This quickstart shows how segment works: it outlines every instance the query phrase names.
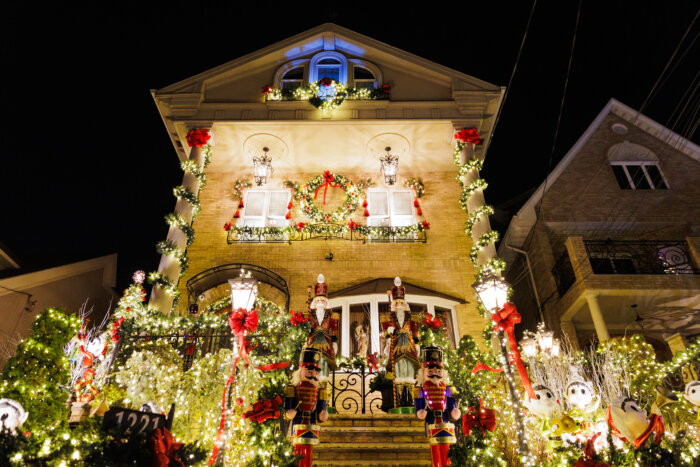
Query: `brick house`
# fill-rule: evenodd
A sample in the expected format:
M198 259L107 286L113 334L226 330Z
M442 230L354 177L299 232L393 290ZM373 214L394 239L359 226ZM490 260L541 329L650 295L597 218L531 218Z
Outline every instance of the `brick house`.
M509 264L505 277L514 285L516 303L531 327L542 318L549 327L560 331L577 344L584 345L594 338L601 341L618 335L641 333L654 345L658 353L666 356L683 344L684 339L700 333L700 187L700 148L696 145L612 98L587 130L513 218L498 251Z
M471 286L476 271L469 258L473 242L464 232L465 215L458 202L462 188L454 181L459 171L454 163L454 130L476 126L484 142L476 152L478 158L487 148L504 89L434 63L333 24L325 24L152 93L180 161L193 160L201 165L201 157L189 149L185 136L191 128L210 128L213 135L212 162L206 169L207 184L198 197L202 208L194 223L195 239L187 249L189 268L177 284L182 298L173 312L182 313L195 304L201 310L230 293L228 280L247 273L259 281L260 294L296 311L306 306L307 287L314 284L319 273L325 274L331 306L341 315L340 354L350 357L358 353L356 334L362 326L370 341L368 352L381 352L383 345L379 323L389 304L386 292L395 276L400 276L407 288L407 300L414 309L441 317L454 343L463 334L479 335L485 324L478 313ZM326 171L343 176L355 186L371 176L375 184L360 193L360 204L328 221L311 218L285 182L290 180L302 188ZM326 77L353 90L337 108L316 108L301 91ZM347 190L331 185L321 187L311 203L325 216L351 205ZM270 157L272 172L236 197L236 181L254 180L254 159ZM381 159L388 154L398 158L398 174L394 183L381 170ZM172 308L172 300L157 286L150 303L165 313ZM163 255L159 271L176 278L180 269L172 255ZM420 177L426 193L416 204L417 193L406 181ZM167 239L184 246L184 236L172 227ZM330 90L321 86L312 96L322 104ZM191 210L180 199L175 211L191 217ZM484 216L473 229L488 229L488 219ZM319 227L310 231L293 229L301 223ZM345 228L351 221L372 231ZM197 183L187 173L183 185Z

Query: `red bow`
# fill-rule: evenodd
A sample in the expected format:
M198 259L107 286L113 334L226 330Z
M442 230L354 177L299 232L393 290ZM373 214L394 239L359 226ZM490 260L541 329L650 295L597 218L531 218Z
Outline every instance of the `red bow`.
M327 87L331 86L332 82L332 79L328 77L325 77L320 80L320 84L325 87Z
M174 466L178 465L184 467L184 463L177 457L176 453L181 449L184 444L175 441L170 431L164 427L160 427L154 431L150 438L150 442L153 449L153 467L160 467Z
M463 422L463 429L465 436L468 436L471 432L473 428L480 430L485 437L487 431L494 431L496 424L496 412L492 409L483 409L483 402L481 398L479 398L479 409L473 406L469 408L467 413L463 417L462 424Z
M352 219L348 222L348 226L350 230L354 230L357 228L358 224Z
M241 417L245 419L251 419L258 423L262 423L269 419L277 419L280 415L279 407L282 402L281 396L276 396L273 400L267 399L261 401L255 402L251 410L245 412Z
M477 362L477 363L470 373L474 374L478 372L485 370L498 373L503 371L505 370L501 367L496 369L492 368L485 364L481 362Z
M257 329L259 320L257 312L255 309L248 311L243 308L240 308L232 313L229 318L229 326L234 334L239 335L247 331L252 333Z
M306 223L302 222L300 222L296 224L296 227L299 232L303 231L306 225Z
M203 129L194 129L189 132L186 137L186 140L189 146L202 147L206 145L211 136L208 129Z
M518 312L514 304L507 302L502 309L492 315L492 319L495 323L494 330L502 329L508 336L511 346L512 353L523 385L527 393L531 399L536 399L536 395L533 390L528 376L520 355L514 333L514 326L521 322L521 316Z
M324 183L317 188L314 195L314 199L316 199L318 192L322 187L324 188L323 203L325 206L326 202L326 195L328 187L342 187L342 184L335 184L331 183L335 180L335 175L328 170L326 170L323 174Z
M308 318L304 317L302 313L297 313L291 309L290 314L291 312L291 317L290 321L293 326L298 326L308 321Z
M425 318L423 322L424 324L434 331L438 331L437 330L442 327L443 323L437 318L435 318L428 314Z
M482 141L476 128L472 127L473 128L464 128L455 134L453 138L460 140L464 143L481 144Z
M587 440L584 451L584 455L580 457L577 461L572 467L610 467L610 464L603 462L599 462L594 459L596 454L595 450L594 445L595 440L602 434L598 433L591 438Z
M367 361L367 365L371 374L375 371L378 371L378 366L379 362L377 353L375 352L367 356L366 361Z
M113 342L117 342L119 339L119 330L125 319L124 317L120 318L120 319L113 321L112 325L111 334L111 338Z
M273 87L269 85L265 85L267 86L262 86L262 93L265 94L269 94L273 91Z

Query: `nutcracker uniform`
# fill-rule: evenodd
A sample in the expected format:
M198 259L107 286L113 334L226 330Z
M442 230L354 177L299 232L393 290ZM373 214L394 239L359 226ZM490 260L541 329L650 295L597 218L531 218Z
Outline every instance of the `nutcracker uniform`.
M321 353L325 362L330 370L335 371L337 368L335 351L333 345L338 339L338 332L340 316L338 312L332 312L328 309L327 296L328 287L324 280L323 274L319 274L318 280L313 289L314 297L310 303L306 318L310 320L311 326L311 330L306 343L307 347L312 347L318 349ZM323 375L323 379L327 379L327 371L324 367ZM317 310L323 309L323 315L319 318Z
M295 455L305 456L299 462L299 467L311 467L313 459L313 445L319 444L319 415L326 410L326 396L325 391L304 376L301 376L301 381L295 386L290 385L285 388L285 411L296 410L296 414L291 421L289 435L295 448ZM317 349L305 348L302 352L300 360L300 374L305 374L304 370L320 371L321 354Z
M426 376L422 387L414 387L414 403L416 411L423 410L428 411L425 420L426 435L429 439L431 451L432 467L441 467L451 465L448 455L450 445L457 442L454 434L455 426L449 422L450 413L458 406L453 396L454 388L445 384L442 380L442 375L438 378L430 378ZM424 370L436 368L442 369L442 350L437 347L427 347L423 349Z

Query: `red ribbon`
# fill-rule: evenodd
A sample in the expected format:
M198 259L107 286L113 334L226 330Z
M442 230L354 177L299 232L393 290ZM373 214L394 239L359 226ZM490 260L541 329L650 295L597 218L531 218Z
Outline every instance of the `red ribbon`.
M367 361L367 365L370 373L373 373L374 371L378 371L379 366L379 361L378 357L377 352L375 352L367 356L366 361Z
M514 304L507 302L502 309L492 315L492 319L495 323L494 330L502 329L507 334L509 339L513 356L523 385L527 393L531 399L536 399L536 395L533 390L519 351L514 333L514 326L521 322L521 316L518 312Z
M505 370L501 367L496 369L492 368L485 364L481 362L477 362L477 363L470 373L474 374L478 372L485 370L498 373L502 372Z
M469 128L464 128L459 131L455 133L454 138L460 140L464 143L471 143L476 145L481 144L482 140L480 138L478 131L473 127Z
M335 177L328 169L323 174L324 183L317 188L314 195L314 199L316 199L319 190L323 187L324 189L323 200L323 204L326 205L326 195L328 187L341 187L341 184L333 184Z
M245 419L250 419L258 423L262 423L269 419L277 419L280 415L279 407L282 402L282 400L279 395L272 399L267 399L255 402L251 410L245 412L241 417Z
M177 452L182 448L184 444L175 441L170 431L164 427L160 427L154 431L150 438L150 442L153 449L153 461L152 465L155 467L165 467L178 465L184 467L184 463L177 456Z
M442 327L443 323L437 318L435 318L428 314L425 318L423 322L426 326L428 326L431 330L436 331L441 327Z
M635 450L644 445L650 436L652 432L656 432L654 440L655 443L660 443L665 432L665 428L662 416L653 413L650 418L650 422L645 431L633 442ZM611 411L611 406L608 406L606 413L606 421L611 430L613 435L625 442L633 443L624 437L613 423Z
M247 364L249 364L247 353L248 345L245 338L247 332L253 332L257 329L259 320L256 309L248 311L243 308L239 308L229 316L229 325L233 334L238 337L239 353L233 363L229 377L225 385L222 397L221 410L221 418L219 428L208 464L212 465L216 462L223 433L225 426L227 394L228 387L235 381L235 372L241 355Z
M288 362L281 362L279 363L274 363L260 366L256 367L255 368L262 371L268 371L284 369L288 367L290 363Z
M597 432L594 436L587 440L585 447L583 456L579 457L577 461L572 467L610 467L610 464L594 460L595 454L595 450L594 446L595 440L602 434Z
M125 319L126 318L122 317L117 320L113 321L112 325L111 334L111 338L113 342L117 342L119 339L119 330Z
M463 425L463 429L465 436L468 436L471 432L473 428L476 428L483 432L484 438L487 431L494 431L496 424L496 412L492 409L483 409L483 402L481 398L479 398L479 409L473 406L469 408L467 413L463 417L462 421Z
M298 313L292 310L290 312L291 316L290 321L293 326L298 326L308 321L308 318L304 317L303 313Z

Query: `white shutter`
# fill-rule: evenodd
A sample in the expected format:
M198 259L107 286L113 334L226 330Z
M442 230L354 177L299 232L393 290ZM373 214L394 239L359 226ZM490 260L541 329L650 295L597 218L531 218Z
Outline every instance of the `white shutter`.
M413 205L412 201L413 197L411 191L405 190L407 191L394 191L392 194L392 226L405 226L413 224Z
M389 226L389 212L388 193L385 191L370 190L368 193L368 207L370 215L368 219L368 225L377 227L384 226Z
M265 220L264 216L266 197L266 193L263 191L247 191L244 211L243 216L243 226L261 227L265 226Z
M271 191L269 194L270 198L268 207L267 224L268 226L281 227L285 226L287 222L285 218L286 216L290 193L287 191Z

